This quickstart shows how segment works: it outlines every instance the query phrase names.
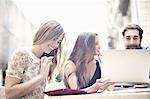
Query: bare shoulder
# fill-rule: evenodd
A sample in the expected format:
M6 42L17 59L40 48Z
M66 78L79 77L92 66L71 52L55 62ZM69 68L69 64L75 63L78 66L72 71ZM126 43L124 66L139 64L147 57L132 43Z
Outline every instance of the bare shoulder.
M76 66L75 65L72 61L68 60L65 66L65 69L69 70L74 71L76 70Z
M64 76L65 74L68 78L68 76L76 71L76 67L74 63L73 62L69 60L70 61L67 61L64 67L63 74L64 72Z

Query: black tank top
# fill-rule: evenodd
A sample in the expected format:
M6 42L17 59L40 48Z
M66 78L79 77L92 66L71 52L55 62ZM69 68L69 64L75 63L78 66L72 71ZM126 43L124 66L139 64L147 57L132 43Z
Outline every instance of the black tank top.
M96 69L94 74L91 80L89 81L88 86L85 87L90 87L92 85L96 82L96 79L100 79L101 77L101 70L100 65L97 59L96 62Z

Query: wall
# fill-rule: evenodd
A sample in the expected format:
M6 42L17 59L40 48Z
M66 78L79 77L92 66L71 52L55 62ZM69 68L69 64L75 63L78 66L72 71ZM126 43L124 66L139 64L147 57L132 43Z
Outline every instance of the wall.
M6 69L7 65L7 63L11 54L14 50L15 49L20 46L30 46L32 38L33 25L26 19L22 13L13 2L14 1L8 0L0 0L0 68L2 68L3 72Z

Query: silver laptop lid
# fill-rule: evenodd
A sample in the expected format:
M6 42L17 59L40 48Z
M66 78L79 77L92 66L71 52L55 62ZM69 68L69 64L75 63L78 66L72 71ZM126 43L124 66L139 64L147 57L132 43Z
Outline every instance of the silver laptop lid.
M102 78L107 79L109 78L112 82L127 83L149 83L150 60L150 51L142 50L104 50L102 54L102 68L101 66L102 72Z

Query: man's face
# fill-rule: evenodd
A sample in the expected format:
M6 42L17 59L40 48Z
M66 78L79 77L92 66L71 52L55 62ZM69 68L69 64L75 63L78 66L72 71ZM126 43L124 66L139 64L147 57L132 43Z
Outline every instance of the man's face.
M124 40L125 48L128 49L139 49L140 47L140 40L139 31L135 29L130 29L126 31L124 36Z

